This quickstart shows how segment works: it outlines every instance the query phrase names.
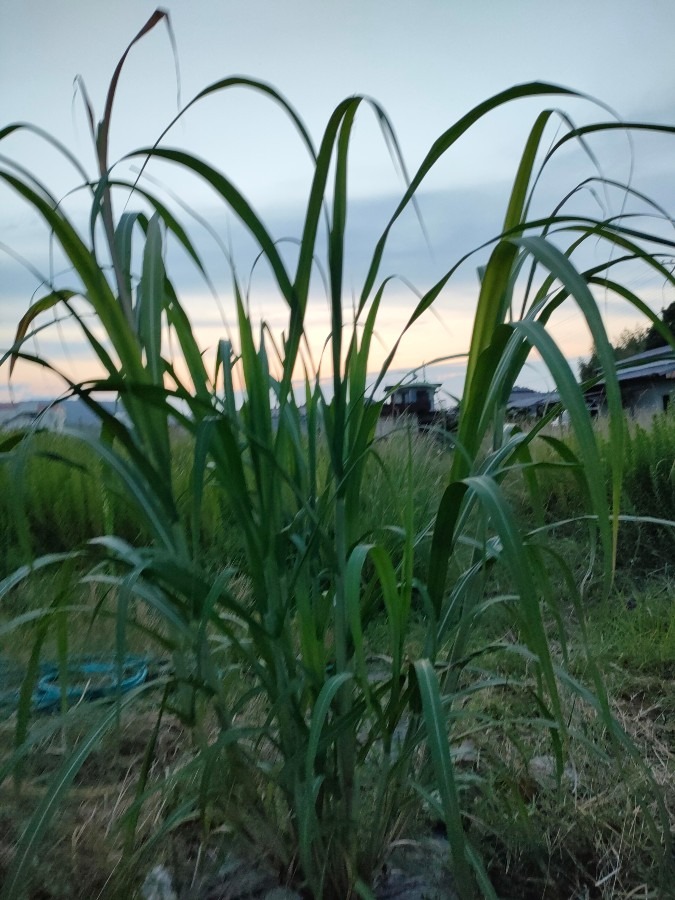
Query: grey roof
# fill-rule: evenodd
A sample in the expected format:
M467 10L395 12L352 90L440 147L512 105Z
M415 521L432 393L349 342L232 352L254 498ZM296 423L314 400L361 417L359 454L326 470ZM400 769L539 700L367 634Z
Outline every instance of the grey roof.
M618 381L658 377L670 377L675 378L675 351L669 346L664 346L638 354L632 356L618 362L616 371Z
M403 382L397 385L393 385L385 386L384 390L388 393L393 391L415 389L419 388L422 389L431 389L438 390L442 385L442 383L434 383L423 381L411 381L409 382Z
M539 392L530 390L514 389L507 402L507 409L512 411L519 410L533 409L539 407L552 406L560 401L560 397L558 393L554 391L550 392Z

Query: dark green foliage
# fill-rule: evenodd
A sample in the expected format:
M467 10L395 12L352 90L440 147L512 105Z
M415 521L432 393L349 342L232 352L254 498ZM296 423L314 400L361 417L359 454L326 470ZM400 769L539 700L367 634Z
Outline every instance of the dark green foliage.
M624 329L613 348L615 358L617 362L626 358L642 352L649 348L646 342L654 329L636 327L632 329ZM587 361L582 360L579 364L579 378L582 382L590 379L598 375L600 368L595 348L594 347L590 357Z
M73 437L41 432L33 435L28 434L9 452L0 456L0 546L4 547L0 560L0 579L36 555L56 553L83 546L86 541L101 535L114 534L133 544L142 544L150 540L150 533L127 495L120 480L104 466L92 450ZM207 480L202 507L200 538L203 553L216 567L241 557L242 545L236 522L221 493ZM178 435L174 438L173 469L180 513L186 524L190 515L190 489L189 444Z
M647 350L655 349L662 346L666 346L667 342L664 336L653 326L651 326L646 337L644 349ZM661 311L661 320L668 329L675 340L675 301L666 308Z
M8 554L0 562L0 578L34 555L64 551L81 545L90 538L113 530L133 541L139 537L139 522L128 502L115 487L101 463L76 440L43 432L28 436L7 454L0 455L0 542ZM20 538L24 530L28 544L22 547Z
M639 326L622 331L613 349L616 362L643 352L667 345L667 341L663 334L653 324L650 326ZM582 383L600 374L600 366L595 347L594 346L589 360L581 360L579 364L579 378ZM675 341L675 301L661 311L660 319Z

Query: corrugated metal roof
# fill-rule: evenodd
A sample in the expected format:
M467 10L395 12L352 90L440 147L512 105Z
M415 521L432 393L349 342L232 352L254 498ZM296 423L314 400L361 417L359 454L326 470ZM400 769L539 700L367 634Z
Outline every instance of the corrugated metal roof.
M675 377L675 353L671 347L667 346L653 349L627 358L617 363L617 379L621 381L657 377Z
M552 406L560 401L560 397L558 393L554 391L550 392L540 392L525 390L514 390L509 397L507 404L507 410L523 410L532 408Z
M631 356L617 362L616 367L616 376L618 381L622 382L641 379L658 378L675 378L675 351L669 346L663 346ZM591 391L603 386L605 382L602 378Z
M431 389L438 390L442 385L442 383L435 383L420 381L412 381L410 382L404 382L398 385L393 385L385 386L384 389L387 393L397 390L424 389Z

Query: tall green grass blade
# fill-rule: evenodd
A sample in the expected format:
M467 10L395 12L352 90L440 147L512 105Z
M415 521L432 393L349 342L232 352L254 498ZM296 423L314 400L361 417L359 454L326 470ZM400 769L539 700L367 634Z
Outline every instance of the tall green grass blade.
M145 365L154 384L162 384L163 370L161 352L161 336L162 314L164 306L164 287L165 275L162 257L162 237L158 217L156 213L149 222L144 251L143 270L139 287L138 312L138 329L145 353Z
M467 855L467 839L463 828L460 811L461 807L448 743L447 720L442 705L436 674L429 660L421 659L415 661L414 665L431 756L434 768L436 784L440 793L449 843L452 856L453 874L460 897L464 900L475 897L474 881L470 871Z
M477 495L501 541L504 557L518 590L519 600L523 610L522 620L527 646L535 656L541 668L557 722L563 720L556 680L554 673L549 643L546 634L539 604L540 590L531 574L532 568L514 516L495 482L484 476L475 476L465 480L468 488Z
M455 542L456 528L457 523L467 489L466 485L459 482L453 482L447 487L442 496L435 522L429 561L429 576L427 586L428 593L437 619L440 613L443 594L445 589L448 567L448 562Z
M38 315L53 308L57 304L76 295L71 291L61 291L57 292L53 292L42 298L34 303L19 321L15 336L15 344L20 346L24 339L32 323ZM10 358L10 377L12 373L18 357L15 351Z
M139 156L165 159L194 172L214 189L228 206L249 230L258 243L274 273L278 285L289 306L293 307L295 294L285 266L273 240L259 217L245 198L232 182L207 163L191 155L177 149L159 148L143 148L131 154L130 159Z
M133 377L142 377L142 370L137 345L129 329L126 321L93 255L80 238L70 222L43 197L27 185L10 174L0 170L0 177L32 206L42 217L53 232L83 282L87 298L92 305L106 332L113 342L120 356L122 364Z

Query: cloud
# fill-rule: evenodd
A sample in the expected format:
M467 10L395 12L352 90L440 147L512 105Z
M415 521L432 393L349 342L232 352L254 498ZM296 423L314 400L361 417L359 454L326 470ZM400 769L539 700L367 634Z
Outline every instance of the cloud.
M418 300L414 290L425 292L467 255L434 305L403 342L395 364L403 370L416 368L434 358L462 352L468 345L479 287L477 268L487 262L490 246L471 252L498 236L511 190L510 182L496 178L481 184L452 187L424 183L417 194L417 211L411 204L394 224L389 235L376 286L388 275L400 276L386 287L378 322L373 350L373 366L382 361L401 331ZM168 241L167 265L202 346L212 348L236 321L232 290L231 254L254 316L266 320L278 339L288 325L288 310L266 262L256 262L258 252L255 242L233 216L210 204L198 207L197 213L208 222L209 229L179 212L217 291L215 299L196 266L174 241ZM398 204L401 193L389 191L369 196L359 194L351 199L347 214L343 295L344 319L349 324L377 242ZM538 185L530 217L549 215L564 194L595 172L592 160L579 147L568 149L547 170ZM0 326L0 346L9 346L17 322L33 298L40 283L9 256L0 256L0 303L4 314ZM261 216L291 274L295 269L305 210L304 201L264 205ZM669 170L669 147L660 138L648 145L637 141L638 161L635 166L635 187L655 196L665 205L675 205L675 186L662 175ZM317 242L318 262L314 272L307 320L314 344L320 348L330 328L329 303L319 270L327 271L327 235L322 223ZM561 213L602 217L621 211L625 198L618 189L599 190L588 187L571 195ZM555 334L570 359L587 353L591 343L581 315L569 304L554 321ZM31 221L30 227L8 230L14 247L42 271L50 271L49 243L43 228ZM655 310L671 302L662 277L625 264L615 270ZM613 142L606 138L595 142L594 151L607 158L606 175L619 178L629 175L625 141ZM601 309L613 335L638 318L625 303L598 293ZM587 241L574 256L579 267L595 265L606 255L598 240ZM72 358L81 358L78 332L63 326ZM641 218L629 220L640 229L650 225L664 234L673 226ZM50 344L46 335L40 339L41 352L59 355L61 338ZM72 217L83 234L87 234L88 217L75 209ZM649 211L640 200L628 198L625 209L634 213ZM561 247L577 235L562 230L550 238ZM58 285L78 287L68 271L57 274ZM140 273L141 255L138 244L134 270ZM448 377L455 393L457 368ZM63 260L51 263L57 272L64 269ZM648 153L649 165L641 165L642 153Z

